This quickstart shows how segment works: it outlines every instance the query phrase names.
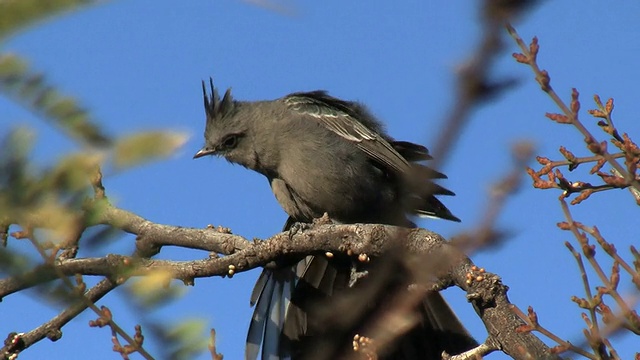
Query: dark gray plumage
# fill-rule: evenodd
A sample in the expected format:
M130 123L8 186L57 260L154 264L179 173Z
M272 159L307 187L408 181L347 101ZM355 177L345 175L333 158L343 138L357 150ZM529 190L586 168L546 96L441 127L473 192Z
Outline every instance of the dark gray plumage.
M413 227L407 213L459 221L434 195L454 195L430 180L447 177L417 162L430 159L427 149L421 145L394 140L386 134L381 124L359 103L339 100L322 91L294 93L272 101L245 102L233 100L229 90L220 98L211 81L212 94L208 98L203 81L204 101L207 118L205 133L205 145L193 158L209 155L218 155L262 174L267 178L278 201L290 217L285 228L296 222L309 222L327 212L332 219L344 223L377 223ZM262 358L334 359L341 349L314 351L321 339L335 337L336 330L324 328L320 316L313 306L320 300L348 290L350 263L347 259L328 259L312 256L283 265L281 270L263 270L252 295L251 304L256 306L247 339L247 359L257 358L262 343ZM440 359L440 352L458 353L472 347L475 343L440 296L435 293L427 296L421 312L425 319L418 330L410 332L386 359ZM346 328L343 341L348 341L353 334Z

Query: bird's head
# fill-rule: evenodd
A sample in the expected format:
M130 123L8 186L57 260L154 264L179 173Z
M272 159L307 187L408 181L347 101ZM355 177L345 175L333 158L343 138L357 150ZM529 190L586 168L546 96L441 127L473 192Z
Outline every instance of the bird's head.
M202 83L206 121L206 125L204 134L205 144L192 158L200 158L209 155L221 156L227 159L228 161L250 167L252 162L252 152L251 147L247 140L248 131L251 121L249 114L244 114L241 110L243 103L233 100L231 93L231 89L227 89L221 100L217 90L213 85L213 81L210 78L211 95L207 94L204 80Z

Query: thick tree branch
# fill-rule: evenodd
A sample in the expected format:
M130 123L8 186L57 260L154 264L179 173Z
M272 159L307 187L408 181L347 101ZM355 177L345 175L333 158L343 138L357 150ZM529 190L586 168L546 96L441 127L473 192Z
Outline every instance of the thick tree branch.
M60 260L56 265L48 264L42 265L27 273L0 280L0 297L2 297L37 284L54 280L58 277L52 270L54 266L62 273L69 276L77 274L114 277L118 278L143 275L159 270L171 272L174 278L189 282L195 278L228 275L230 267L237 273L265 265L283 256L301 256L329 251L339 252L350 250L355 254L383 255L385 248L405 248L412 252L424 254L444 245L444 239L438 234L422 229L404 229L391 226L359 224L351 225L322 225L304 231L280 233L264 241L253 243L237 235L221 234L213 230L194 229L154 224L140 218L147 224L137 229L143 232L137 236L144 238L153 246L157 246L156 239L164 242L177 234L191 240L192 247L209 250L215 248L225 248L228 243L247 244L245 249L223 257L189 261L179 261L159 260L118 255L109 255L98 258L79 258ZM152 229L152 236L145 231Z
M223 231L210 227L203 229L187 228L165 225L154 223L128 211L110 205L107 200L98 199L89 207L93 213L92 224L100 224L109 225L129 233L137 235L136 244L138 256L148 257L156 254L162 246L175 246L210 251L222 254L231 254L250 245L250 241L239 236L235 236Z
M55 280L58 272L71 277L76 274L104 276L112 280L103 280L114 286L132 276L141 276L156 271L169 272L173 278L192 285L195 278L230 275L266 265L284 257L300 257L311 254L324 254L328 252L346 252L354 255L363 254L382 258L391 251L402 250L407 262L428 263L429 272L438 279L436 289L455 285L465 290L487 329L493 348L502 350L517 359L546 357L550 355L548 348L534 336L528 333L517 333L516 328L524 323L511 312L506 294L507 287L503 285L499 277L479 270L466 256L436 233L423 229L410 229L384 225L364 224L342 225L320 223L310 226L294 227L292 231L277 234L265 241L252 242L239 236L211 229L194 229L155 224L129 212L109 206L102 209L98 223L114 226L137 235L137 241L146 243L143 248L160 250L163 245L173 245L218 252L230 255L190 261L173 261L116 255L110 255L100 258L71 258L40 266L29 273L0 280L0 296L4 296L37 284ZM53 327L57 329L86 307L77 305L59 315ZM88 294L94 301L105 294L100 292L100 296ZM36 341L45 337L38 332L39 338L31 334ZM102 288L97 286L90 291L96 292Z

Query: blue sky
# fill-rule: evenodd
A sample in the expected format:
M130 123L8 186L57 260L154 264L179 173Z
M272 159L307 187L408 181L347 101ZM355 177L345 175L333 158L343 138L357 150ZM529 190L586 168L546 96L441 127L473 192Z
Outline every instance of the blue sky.
M294 91L325 89L342 98L363 101L386 125L392 137L433 146L453 102L455 71L472 51L479 36L478 9L462 1L277 2L290 10L283 14L238 1L135 1L110 2L52 19L20 33L1 45L3 50L29 57L32 67L46 73L51 82L89 108L107 132L118 136L151 129L179 130L192 136L173 157L122 173L106 173L105 185L109 196L118 205L156 222L184 226L225 225L241 236L265 238L279 231L286 217L261 176L218 159L190 160L201 145L204 125L200 81L212 76L220 88L232 87L237 99L252 100L273 99ZM640 142L640 124L637 120L640 44L640 2L625 0L609 6L592 0L577 2L546 2L514 25L525 39L538 35L541 46L539 63L551 73L552 84L566 101L573 86L580 90L583 109L595 108L590 101L594 93L617 100L613 119L620 130ZM450 176L443 184L458 194L444 202L464 222L426 221L419 224L449 237L476 225L486 209L488 188L511 167L509 148L520 139L534 142L537 154L559 160L558 146L564 145L580 157L588 154L576 129L547 121L543 113L558 111L535 83L530 69L512 60L515 44L506 38L506 49L492 71L499 76L515 77L521 84L475 111L441 170ZM563 219L555 191L535 190L526 178L520 193L511 198L498 223L512 235L505 244L471 255L476 264L502 276L510 288L509 299L523 309L532 304L545 326L574 343L582 342L580 311L569 299L584 294L575 262L562 243L573 240L569 233L558 230L555 224ZM198 279L180 300L146 315L167 323L187 318L199 319L218 331L218 347L227 359L240 359L250 312L248 298L259 270L226 279ZM630 221L638 216L638 208L626 190L593 195L586 203L571 208L576 219L588 225L597 225L605 237L614 242L626 259L629 245L638 245L638 230ZM87 321L96 317L87 311L63 329L64 337L55 344L44 340L20 356L24 359L56 358L75 359L114 359L108 330L87 328ZM2 135L15 126L28 126L38 135L32 158L44 165L77 148L58 131L5 99L0 100ZM56 315L58 306L41 304L35 291L2 299L0 315L0 333L29 330ZM111 307L120 326L131 330L139 314L123 305L131 295L118 290L99 303ZM447 291L447 297L479 341L484 339L485 331L460 291ZM84 251L81 256L93 256L109 252L128 253L133 249L133 237L121 237L102 249ZM638 349L636 338L614 339L622 359L631 358ZM190 259L207 255L165 248L161 258ZM580 117L600 139L605 139L585 112ZM621 292L638 296L624 279ZM159 344L149 341L145 345L153 353ZM572 178L586 180L583 170ZM10 245L25 250L13 240Z

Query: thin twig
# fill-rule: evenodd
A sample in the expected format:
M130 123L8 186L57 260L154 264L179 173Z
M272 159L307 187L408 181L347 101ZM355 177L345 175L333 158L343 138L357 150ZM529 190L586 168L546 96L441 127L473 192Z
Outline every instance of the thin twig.
M87 308L87 304L80 301L65 310L47 322L28 332L19 336L22 342L22 350L30 346L45 338L50 337L54 340L60 337L60 329L66 324L77 316ZM106 278L85 293L86 298L95 303L117 286L117 284ZM0 354L9 355L8 351L10 347L6 345L0 350Z
M537 38L534 38L530 46L527 46L515 29L510 23L506 23L506 29L516 42L523 54L514 54L517 60L528 65L534 73L542 89L553 101L568 119L568 123L572 124L584 137L589 149L593 152L604 157L611 166L622 175L626 182L640 191L640 182L618 163L612 155L608 153L605 147L597 143L596 139L586 128L578 118L579 103L577 90L573 89L572 99L572 108L570 109L554 90L551 86L548 72L540 69L537 63L537 53L539 49Z

